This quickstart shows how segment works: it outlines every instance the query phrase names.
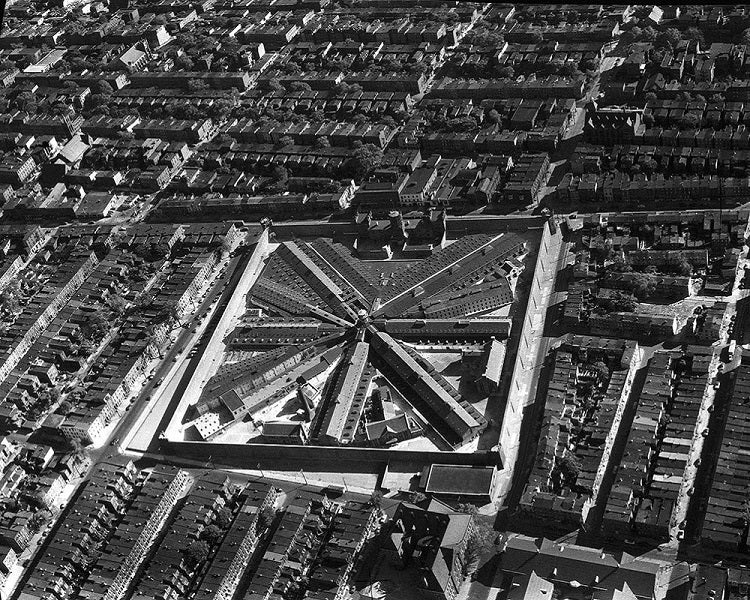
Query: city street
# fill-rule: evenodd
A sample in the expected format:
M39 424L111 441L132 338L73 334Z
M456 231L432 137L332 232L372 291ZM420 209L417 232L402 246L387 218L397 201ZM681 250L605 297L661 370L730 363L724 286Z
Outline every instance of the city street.
M145 414L150 418L153 408L168 389L173 386L172 380L176 370L181 364L175 364L174 359L182 355L184 360L193 345L197 344L202 336L200 332L192 333L193 329L200 326L199 322L200 316L208 313L221 294L222 299L231 287L231 283L237 275L237 266L243 263L244 254L230 258L226 272L211 285L205 297L193 312L191 318L181 327L176 339L170 346L154 371L151 378L147 380L119 422L113 429L102 446L89 452L94 463L128 445L125 437L135 433L135 427L147 409L151 409ZM210 328L213 318L205 318L204 331ZM160 419L153 428L157 437L162 423ZM155 384L163 379L162 387ZM161 393L155 392L161 388Z

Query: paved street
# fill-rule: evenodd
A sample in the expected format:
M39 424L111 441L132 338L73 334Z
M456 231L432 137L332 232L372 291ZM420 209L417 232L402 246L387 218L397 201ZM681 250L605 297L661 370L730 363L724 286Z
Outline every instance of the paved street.
M214 302L222 292L224 286L234 275L243 255L231 258L225 274L216 280L194 312L192 317L180 329L175 340L171 345L154 371L151 379L146 381L142 388L127 410L125 414L108 436L105 442L101 447L90 452L92 460L95 463L122 447L128 442L125 438L135 433L135 425L141 418L146 410L152 408L152 400L157 403L161 395L154 392L160 388L156 384L162 379L166 380L176 366L173 360L181 355L186 356L189 351L186 347L195 344L200 336L191 332L198 326L199 317L210 310ZM211 326L208 319L206 327ZM157 435L160 429L156 429Z

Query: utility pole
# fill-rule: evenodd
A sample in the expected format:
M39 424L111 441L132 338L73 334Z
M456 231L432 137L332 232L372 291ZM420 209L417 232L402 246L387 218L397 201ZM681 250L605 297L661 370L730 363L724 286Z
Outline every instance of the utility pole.
M303 469L300 469L300 472L302 476L306 486L307 484L308 486L308 482L304 473Z

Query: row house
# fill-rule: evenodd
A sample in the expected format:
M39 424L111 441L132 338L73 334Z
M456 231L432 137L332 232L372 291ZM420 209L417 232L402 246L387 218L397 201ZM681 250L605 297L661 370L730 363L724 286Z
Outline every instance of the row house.
M159 465L151 472L106 546L102 555L94 566L92 572L82 586L80 594L85 598L97 597L101 589L104 600L119 600L123 598L136 574L146 558L155 540L162 531L177 503L191 485L192 478L187 471L173 467ZM118 565L114 569L107 563L114 561Z
M513 170L504 187L500 192L503 201L528 206L538 201L540 194L550 177L549 158L548 154L522 154L514 163Z
M7 183L17 187L21 186L30 179L37 170L37 164L33 157L29 156L18 156L11 154L6 154L0 161L0 183Z
M323 216L344 210L350 206L351 194L345 192L325 193L290 194L282 196L263 196L229 195L209 196L196 199L177 197L163 199L154 211L154 219L172 222L176 219L187 220L213 221L220 217L225 218L229 216L240 219L251 219L269 216L283 217L302 216Z
M236 33L235 37L242 43L247 44L262 43L267 50L271 51L276 51L287 45L300 34L301 29L299 25L291 23L279 23L275 24L257 23L259 24L250 25Z
M187 595L190 583L190 577L201 565L190 565L185 559L184 550L194 541L198 539L206 527L213 521L220 510L229 510L226 505L236 496L230 486L228 477L223 472L207 473L197 479L183 501L174 519L154 550L155 551L133 591L133 595L140 598L163 598Z
M382 114L389 113L394 114L412 109L413 103L412 96L408 92L374 91L363 91L349 92L342 96L334 95L330 92L325 90L293 91L278 92L276 91L254 90L247 93L241 100L241 104L256 107L260 109L268 107L277 110L291 110L299 114L310 114L311 112L322 111L327 115L344 114L359 112L366 114Z
M608 534L626 536L631 535L631 525L639 500L647 483L647 476L649 469L655 458L660 423L665 414L665 410L672 398L674 375L671 368L671 359L668 353L659 352L655 354L649 363L644 386L639 397L633 426L629 432L622 460L616 472L617 479L610 492L604 514L602 526ZM662 535L666 532L671 514L671 510L664 510L658 523Z
M83 118L77 115L71 118L67 115L57 116L30 115L24 112L18 111L10 113L6 113L0 117L0 132L18 132L27 135L52 135L65 138L69 138L79 132L83 123Z
M429 98L471 98L475 100L482 100L488 98L565 98L579 99L583 96L584 78L572 79L551 76L530 81L525 81L520 83L513 81L475 81L445 78L435 81L429 93Z
M183 121L172 119L151 119L137 123L132 130L137 138L156 138L165 140L182 141L194 143L198 143L207 140L214 131L214 125L210 118L198 121Z
M240 494L242 501L237 514L195 593L196 600L231 600L256 551L259 541L267 530L269 524L261 516L274 509L279 499L279 490L261 482L250 482Z
M346 16L334 14L318 13L301 33L300 38L306 41L312 41L316 43L344 41L350 39L359 42L382 42L386 44L412 44L424 42L435 43L442 43L449 46L455 44L458 40L458 26L449 27L444 24L415 24L407 17L391 22L378 21L371 23L363 22L359 15Z
M172 71L168 72L153 72L133 73L128 76L130 84L133 88L147 88L151 87L185 89L189 88L189 82L197 80L204 83L213 89L229 90L233 88L243 91L251 87L252 77L246 72L224 72L202 71Z
M673 129L666 129L658 127L643 129L633 137L633 143L659 146L711 148L731 150L747 150L750 146L750 135L744 123L735 128L730 129L716 130L709 128L702 128L698 130L689 129L685 130Z
M357 125L350 123L332 122L320 124L288 124L274 127L270 126L254 125L252 120L236 121L221 127L221 131L242 143L257 144L278 144L281 138L288 136L298 145L314 145L319 138L326 138L332 146L351 146L356 142L375 145L383 149L394 136L395 131L386 125Z
M566 202L585 202L614 203L620 205L624 203L647 206L656 201L674 202L683 205L705 206L706 201L716 202L723 201L725 208L738 205L750 186L750 181L746 178L720 178L713 176L687 178L680 176L665 177L658 173L649 179L644 175L631 176L620 171L602 175L594 174L575 176L569 173L565 175L556 190L557 198Z
M619 23L612 21L604 20L596 23L586 24L579 23L574 25L563 22L556 25L535 25L528 22L520 23L515 23L501 31L506 41L514 43L534 43L540 34L545 40L555 40L569 43L598 41L603 43L610 42L620 34Z
M750 406L743 401L750 390L750 369L744 360L737 368L734 385L730 395L727 410L728 416L725 430L720 433L721 439L715 473L710 485L701 535L701 541L708 547L737 552L742 548L745 527L742 515L750 473L746 462L737 459L739 453L743 454L748 451L748 419L750 415ZM735 590L748 589L745 582L742 586L736 585Z
M105 535L114 529L115 520L125 511L125 504L133 495L138 471L132 461L115 459L97 465L84 484L81 493L74 499L72 509L67 511L39 554L33 571L20 589L20 595L28 600L45 597L51 593L66 596L72 589L75 573L79 563L93 558L96 546L94 535Z
M54 282L46 292L39 295L39 302L30 304L22 314L32 311L28 316L32 319L24 329L16 334L10 329L7 333L12 341L6 347L5 356L0 363L0 381L5 379L15 367L41 333L59 312L96 266L98 262L95 254L91 254L85 257L81 257L74 267L64 270L65 281L59 281L59 287L54 287Z

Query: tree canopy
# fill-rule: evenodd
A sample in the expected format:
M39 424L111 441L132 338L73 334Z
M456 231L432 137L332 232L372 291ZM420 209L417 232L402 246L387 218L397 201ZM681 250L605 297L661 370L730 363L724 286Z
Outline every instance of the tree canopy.
M382 150L373 144L365 144L360 147L355 149L350 159L348 159L345 165L346 172L353 178L359 180L364 178L382 163L383 158L383 154Z
M207 560L210 552L210 545L204 540L195 540L188 545L185 549L184 552L185 561L190 568L195 568Z

